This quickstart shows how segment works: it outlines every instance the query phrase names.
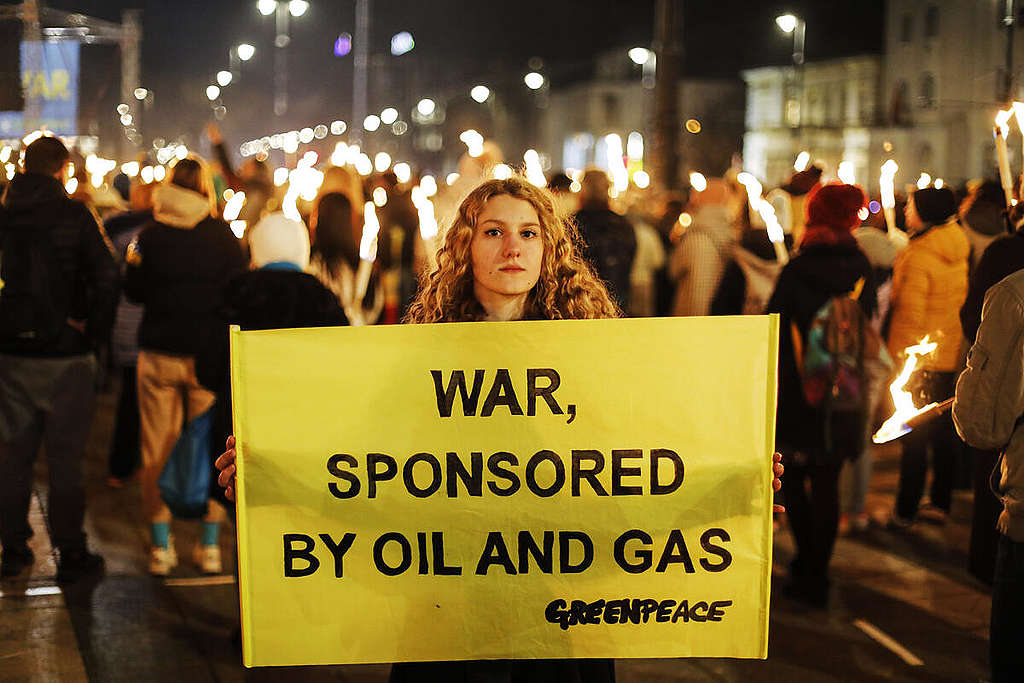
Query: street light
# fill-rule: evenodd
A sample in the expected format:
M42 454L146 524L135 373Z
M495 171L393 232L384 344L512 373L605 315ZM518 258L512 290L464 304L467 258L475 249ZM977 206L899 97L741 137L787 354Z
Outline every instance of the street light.
M527 73L524 77L524 81L527 87L533 90L539 90L544 84L544 77L536 71Z
M288 4L288 10L293 17L299 17L305 14L309 7L309 3L305 0L291 0Z
M408 31L403 31L394 35L391 39L391 52L393 56L400 56L409 52L414 48L415 44L413 37Z
M417 110L421 116L426 117L432 116L436 109L436 105L435 101L429 98L422 98L417 105Z
M264 16L268 16L274 13L277 8L277 0L258 0L257 7L258 11Z
M388 107L382 111L379 117L381 122L386 125L392 125L398 118L399 113L394 107Z
M275 53L274 76L274 112L276 116L281 116L286 112L288 103L287 84L288 74L286 49L290 42L289 23L289 15L293 17L302 17L309 8L309 2L305 0L258 0L257 9L264 17L275 13L276 32L274 44L278 49Z
M484 103L489 98L490 94L489 88L483 85L475 85L470 92L471 98L478 103Z
M242 43L235 48L235 52L241 61L249 61L255 55L255 47L247 43Z
M220 94L220 88L215 85L209 85L206 89L206 96L211 102L216 100Z
M225 87L229 85L233 79L233 74L229 71L222 70L217 73L216 78L217 82L220 87Z
M802 19L792 14L786 14L776 17L776 22L780 30L786 34L793 34L794 39L793 56L794 65L799 66L804 63L804 45L806 24Z
M135 98L140 101L144 101L150 92L145 88L140 87L135 89L133 93Z
M629 50L628 53L629 58L637 65L643 65L649 60L652 54L649 49L642 47L634 47Z
M783 33L793 35L793 49L792 58L794 66L794 96L788 100L786 116L790 126L796 128L800 126L801 113L800 109L803 92L803 73L806 24L804 20L792 14L784 14L776 17L776 24Z

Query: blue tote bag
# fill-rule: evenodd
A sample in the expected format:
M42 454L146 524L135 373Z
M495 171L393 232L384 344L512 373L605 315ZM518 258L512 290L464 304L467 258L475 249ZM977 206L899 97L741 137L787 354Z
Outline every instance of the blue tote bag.
M210 439L212 424L212 410L208 410L187 423L171 452L158 481L161 496L175 517L183 518L197 518L206 514L211 479L210 450Z

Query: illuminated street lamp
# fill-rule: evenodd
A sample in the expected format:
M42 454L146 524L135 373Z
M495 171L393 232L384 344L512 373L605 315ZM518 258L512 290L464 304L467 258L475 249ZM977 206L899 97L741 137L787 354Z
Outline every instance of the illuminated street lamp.
M424 117L428 117L433 115L436 109L436 105L435 101L429 98L422 98L417 104L417 110L420 115Z
M252 59L255 53L255 49L251 44L243 43L229 49L229 73L233 79L240 76L240 68L239 61L246 62ZM232 82L229 79L228 83Z
M236 46L235 51L237 58L243 61L249 61L255 55L255 47L247 43L243 43Z
M220 88L215 85L209 85L206 89L206 96L211 102L216 100L220 95Z
M231 72L223 70L218 72L216 76L217 84L221 87L225 87L229 85L233 80L233 76Z
M628 56L635 64L640 65L646 64L653 54L649 49L642 47L633 47L628 52Z
M645 89L653 89L655 84L656 57L655 53L647 48L638 46L628 50L628 56L633 63L642 67L642 78L641 83Z
M403 31L394 35L391 39L391 53L395 56L400 56L409 52L414 48L415 44L413 37L408 31Z
M478 103L484 103L490 96L490 91L488 87L483 85L475 85L470 92L471 98Z
M134 90L133 94L136 99L140 101L144 101L150 92L145 88L139 87Z
M288 101L288 83L287 54L286 49L290 43L289 17L300 17L306 14L310 5L307 0L258 0L257 8L260 13L265 16L275 15L276 34L274 44L277 49L275 53L274 76L274 115L281 116L287 111Z
M533 90L537 90L544 86L545 78L539 73L534 71L527 73L524 77L524 82L529 89Z
M786 116L789 123L792 127L799 127L801 116L800 110L803 91L803 73L806 24L804 20L792 14L784 14L776 17L776 24L783 33L793 35L793 49L792 58L794 66L794 73L793 96L788 100Z

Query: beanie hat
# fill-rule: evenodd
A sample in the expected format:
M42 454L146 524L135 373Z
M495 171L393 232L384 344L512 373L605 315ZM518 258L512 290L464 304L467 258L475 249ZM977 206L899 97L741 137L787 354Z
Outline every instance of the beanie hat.
M308 267L310 255L310 245L308 231L302 222L287 217L282 213L274 213L264 217L249 231L248 235L252 264L259 269L267 264L284 262L293 264L304 270Z
M801 196L806 194L818 184L822 175L822 169L816 165L812 165L803 171L796 172L791 177L788 183L780 187L785 191L792 196Z
M861 223L858 213L866 204L866 197L862 189L858 186L834 182L819 187L810 194L806 206L808 226L823 226L837 232L848 232Z
M925 224L939 224L944 223L957 212L957 208L954 193L947 187L940 188L927 187L917 190L913 195L914 206L918 215Z

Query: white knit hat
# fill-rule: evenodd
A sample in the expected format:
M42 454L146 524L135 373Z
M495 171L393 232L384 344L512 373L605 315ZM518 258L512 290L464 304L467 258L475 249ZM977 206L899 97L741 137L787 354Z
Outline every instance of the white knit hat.
M303 222L286 217L283 213L273 213L262 218L248 233L252 264L259 269L268 263L285 262L295 264L305 271L308 266L310 255L309 235Z

